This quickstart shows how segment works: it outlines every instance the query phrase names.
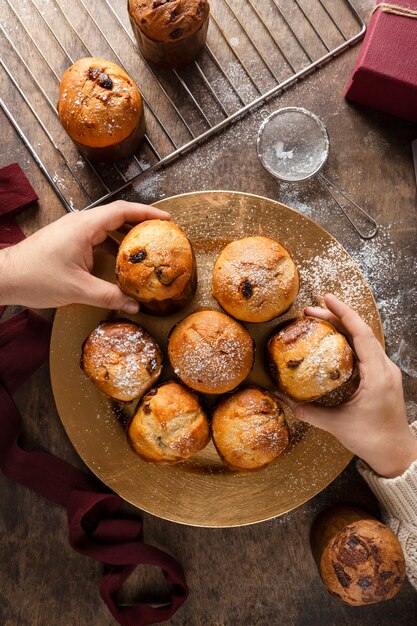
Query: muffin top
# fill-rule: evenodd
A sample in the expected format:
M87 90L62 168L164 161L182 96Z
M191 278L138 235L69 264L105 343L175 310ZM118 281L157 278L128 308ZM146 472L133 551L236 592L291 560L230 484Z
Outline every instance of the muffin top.
M191 314L174 327L169 339L168 348L168 356L176 374L183 382L198 391L205 393L224 393L233 389L243 381L252 369L254 358L254 342L245 327L222 312L211 310L203 310Z
M121 401L127 402L142 396L158 379L162 369L162 357L158 346L152 338L141 326L129 321L120 320L113 322L101 322L84 343L81 358L81 367L85 373L96 385L99 389L112 397Z
M339 387L347 381L353 373L354 361L353 353L345 337L326 321L311 317L305 317L293 321L277 332L268 343L271 376L274 381L285 393L296 401L303 402L311 401Z
M188 458L203 448L209 440L210 432L207 417L201 405L198 395L177 382L171 381L150 390L143 398L134 415L128 429L128 437L135 451L144 459L155 462L177 462Z
M362 519L348 525L329 541L324 550L321 558L320 567L322 577L327 589L334 595L346 603L357 606L375 603L392 598L399 590L404 580L406 568L404 557L400 544L391 529L375 520Z
M280 455L286 448L289 442L289 435L283 412L275 399L268 392L256 387L248 387L220 400L213 412L212 424L213 438L220 455L227 464L234 469L247 470L262 468L270 463Z
M132 80L123 69L111 62L104 59L91 57L80 59L67 70L61 80L58 103L57 107L61 123L66 131L74 141L89 147L107 147L120 142L127 138L135 129L143 112L143 107L141 94Z
M281 314L289 309L298 293L299 285L299 278L297 269L288 251L280 244L271 238L260 236L254 236L231 242L223 250L215 262L212 287L212 293L219 303L228 313L241 320L251 322L266 322Z
M155 300L163 300L174 298L182 293L195 272L195 264L191 243L181 229L170 221L160 220L148 220L137 225L128 233L121 243L117 257L116 270L117 278L120 286L124 291L138 300L145 303Z
M202 25L206 19L209 13L209 3L205 0L129 0L128 5L128 9L131 17L136 24L144 33L148 37L157 42L169 42L181 40L196 32Z

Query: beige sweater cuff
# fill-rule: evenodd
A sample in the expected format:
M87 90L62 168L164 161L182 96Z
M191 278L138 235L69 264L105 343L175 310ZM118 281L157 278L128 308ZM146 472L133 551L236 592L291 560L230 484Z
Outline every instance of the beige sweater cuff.
M358 470L370 487L380 502L384 520L392 529L397 536L402 546L406 559L410 581L417 589L417 460L401 475L391 479L384 478L378 475L366 464L358 459L357 466ZM417 420L410 427L413 433L417 438Z

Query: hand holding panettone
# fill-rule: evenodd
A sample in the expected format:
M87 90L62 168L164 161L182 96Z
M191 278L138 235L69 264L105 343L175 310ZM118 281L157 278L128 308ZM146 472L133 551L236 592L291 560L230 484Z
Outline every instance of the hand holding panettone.
M358 389L348 401L339 407L324 407L313 404L302 404L286 399L298 418L330 432L341 441L344 446L362 459L379 475L390 478L401 475L417 457L417 440L409 430L403 394L401 371L387 356L369 326L350 307L339 300L334 295L328 294L325 298L326 309L311 307L305 309L305 314L326 320L350 337L357 357L360 376L360 383Z

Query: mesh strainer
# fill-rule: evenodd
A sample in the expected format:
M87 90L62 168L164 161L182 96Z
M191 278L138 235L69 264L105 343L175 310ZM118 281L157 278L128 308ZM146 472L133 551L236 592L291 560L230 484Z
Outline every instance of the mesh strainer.
M321 172L328 158L330 145L327 131L322 121L313 113L303 108L297 107L289 107L277 110L268 116L262 123L258 131L257 144L258 155L265 168L276 178L288 182L300 182L317 175L328 190L337 204L362 239L370 239L378 233L378 226L373 218L341 189ZM359 226L338 199L335 192L341 195L350 205L354 206L361 219L361 223L366 224L366 231Z

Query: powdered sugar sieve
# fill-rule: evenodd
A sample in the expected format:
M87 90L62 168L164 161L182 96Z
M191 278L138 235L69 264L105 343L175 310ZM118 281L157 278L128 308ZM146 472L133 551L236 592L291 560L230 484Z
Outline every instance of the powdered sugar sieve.
M269 115L260 126L257 139L257 149L258 155L264 167L276 178L288 182L300 182L317 175L328 190L339 207L362 239L371 239L378 233L378 226L373 218L341 189L321 172L328 158L330 144L327 130L322 121L312 112L300 107L286 107L278 110ZM362 221L369 226L365 231L358 225L338 199L335 192L339 194L355 207Z

